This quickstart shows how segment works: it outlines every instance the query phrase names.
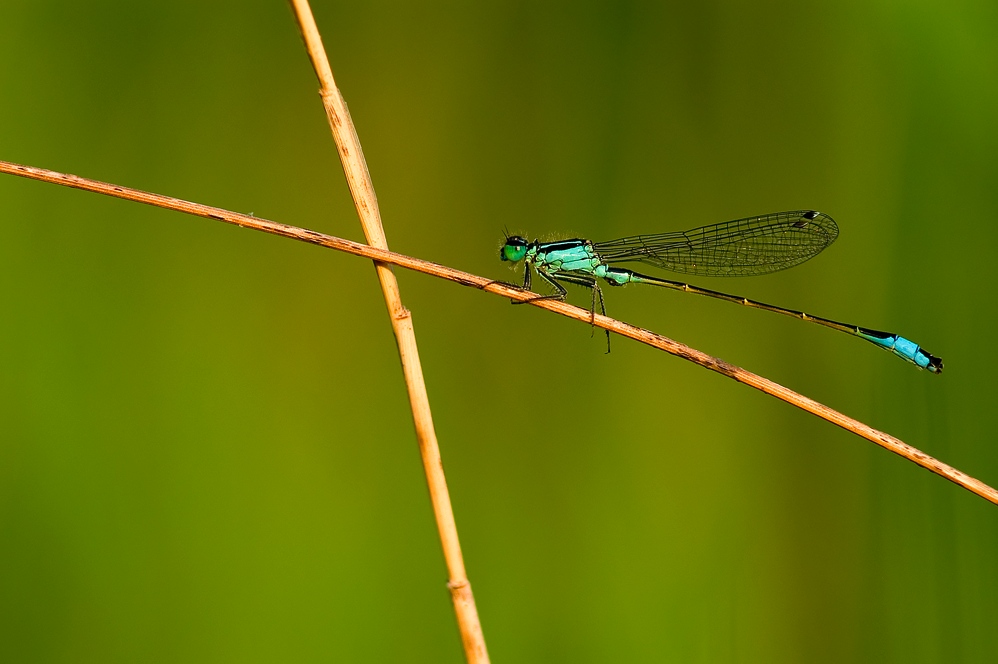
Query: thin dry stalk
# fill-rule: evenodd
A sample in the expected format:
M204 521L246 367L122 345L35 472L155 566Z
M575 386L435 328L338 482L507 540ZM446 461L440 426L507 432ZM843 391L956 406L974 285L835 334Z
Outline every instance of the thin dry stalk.
M487 664L489 659L471 586L467 577L423 376L410 312L403 306L397 282L389 265L376 261L375 266L381 285L396 339L411 407L417 439L449 577L448 584L467 661L473 664ZM346 104L337 86L310 7L307 0L290 0L307 50L320 84L320 93L347 182L369 245L384 250L388 248L374 188L357 133Z
M539 307L616 333L682 358L750 386L828 421L907 459L945 478L993 503L998 505L998 491L984 483L926 454L896 438L860 422L765 378L653 332L598 314L593 317L590 311L560 301L536 299L536 294L465 272L434 263L316 232L222 209L48 170L0 161L0 172L103 194L224 222L326 247L427 274Z

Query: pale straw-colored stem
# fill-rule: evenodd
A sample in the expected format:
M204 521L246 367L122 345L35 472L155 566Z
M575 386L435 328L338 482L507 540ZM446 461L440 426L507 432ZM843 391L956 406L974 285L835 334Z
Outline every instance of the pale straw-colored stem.
M381 285L398 347L420 452L449 577L448 584L467 661L473 664L487 664L489 659L471 587L467 577L421 366L410 312L403 306L397 282L390 266L376 260L375 266ZM307 0L290 0L309 56L319 81L321 97L350 191L368 243L372 247L387 250L388 246L381 220L375 191L357 133L346 104L337 86L310 7Z
M547 299L538 300L536 294L499 282L431 262L308 230L222 209L48 170L0 161L0 172L103 194L225 222L326 247L427 274L535 306L614 332L687 360L755 388L845 429L917 464L945 478L993 503L998 505L998 491L984 483L924 453L896 438L860 422L765 378L658 334L599 314L593 316L590 311L563 302Z

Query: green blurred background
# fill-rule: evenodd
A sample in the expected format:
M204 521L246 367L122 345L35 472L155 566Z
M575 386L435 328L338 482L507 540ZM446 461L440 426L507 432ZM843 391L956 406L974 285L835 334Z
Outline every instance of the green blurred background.
M369 159L391 245L395 250L499 279L516 279L496 258L504 226L532 237L609 237L686 228L770 211L814 207L836 217L841 239L819 258L789 272L746 280L701 279L703 285L909 336L946 360L946 374L934 377L850 337L780 317L670 292L628 287L609 292L609 313L747 367L892 434L991 484L998 483L995 338L998 215L998 7L993 1L677 3L617 2L317 2L313 9ZM3 175L0 187L0 660L7 662L459 662L462 655L390 326L372 267L362 259L166 211ZM608 357L585 325L417 274L398 271L405 302L411 307L467 563L493 662L987 662L998 654L998 508L842 430L705 370L620 338ZM0 5L0 158L90 176L361 240L301 40L284 1L143 3L4 0Z

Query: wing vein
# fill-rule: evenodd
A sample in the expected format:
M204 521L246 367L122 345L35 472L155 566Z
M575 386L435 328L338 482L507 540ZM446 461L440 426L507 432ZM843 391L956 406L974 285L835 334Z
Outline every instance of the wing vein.
M682 232L632 236L595 244L595 250L606 264L633 262L649 264L677 273L710 276L748 276L766 274L795 266L812 258L832 243L838 235L838 227L830 216L811 210L798 210L756 216L697 228Z

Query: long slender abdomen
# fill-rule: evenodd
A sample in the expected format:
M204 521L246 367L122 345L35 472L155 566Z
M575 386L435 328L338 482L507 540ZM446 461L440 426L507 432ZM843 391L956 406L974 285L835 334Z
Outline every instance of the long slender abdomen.
M891 352L895 355L933 373L941 373L943 369L942 360L921 349L917 344L896 334L878 331L815 316L799 311L776 306L742 297L689 285L685 283L657 278L623 269L600 266L596 274L615 286L630 283L643 283L706 296L789 316L814 323L859 337Z

